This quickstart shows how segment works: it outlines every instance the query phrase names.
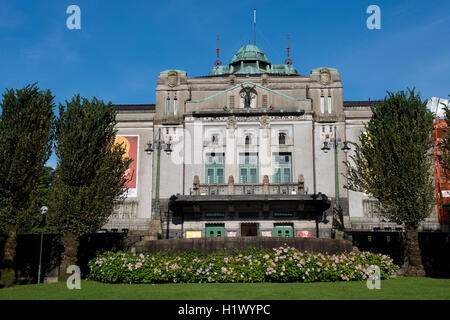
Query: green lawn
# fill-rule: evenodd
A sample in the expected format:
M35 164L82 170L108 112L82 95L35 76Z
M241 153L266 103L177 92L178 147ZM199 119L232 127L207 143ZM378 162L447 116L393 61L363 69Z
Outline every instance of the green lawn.
M322 299L422 299L441 299L450 300L450 279L412 278L400 278L381 281L381 289L369 290L366 286L366 282L307 283L271 283L237 284L233 283L219 284L168 284L148 285L106 284L90 281L82 281L80 290L68 290L65 283L16 286L0 290L0 300L13 299L28 299L35 300L44 299L69 300L104 299L111 300L138 299L199 300L215 299L230 300L249 299L262 300L266 299L275 300L290 300L303 299L307 300Z

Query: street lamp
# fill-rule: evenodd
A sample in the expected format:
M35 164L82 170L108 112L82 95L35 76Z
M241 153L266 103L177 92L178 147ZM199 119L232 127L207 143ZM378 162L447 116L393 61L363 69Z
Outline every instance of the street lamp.
M342 232L344 229L343 217L342 216L343 210L340 204L339 197L339 184L338 161L338 148L339 148L346 153L350 150L350 148L347 141L341 142L337 137L337 129L335 124L334 127L334 138L331 139L332 146L334 149L334 154L335 176L335 201L333 209L333 228L337 229ZM330 149L329 142L325 141L321 149L324 153L328 153Z
M43 205L40 209L40 212L42 216L42 218L41 223L43 220L43 223L41 224L41 228L40 247L39 264L38 271L38 284L40 284L41 272L42 255L43 239L43 230L45 225L45 221L46 215L48 211L48 207L44 206Z
M155 201L155 205L153 208L153 212L160 213L159 193L160 183L160 161L161 149L162 149L168 154L172 153L171 145L170 140L171 142L171 138L170 138L168 143L162 143L161 140L161 128L159 128L158 133L158 138L156 141L152 142L148 142L145 150L144 150L148 155L152 154L154 150L154 146L156 147L157 153L157 165L156 180Z

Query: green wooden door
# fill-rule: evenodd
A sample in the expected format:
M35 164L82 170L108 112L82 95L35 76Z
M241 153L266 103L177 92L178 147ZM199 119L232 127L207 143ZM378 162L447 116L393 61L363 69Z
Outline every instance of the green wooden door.
M224 237L225 235L225 229L224 225L206 225L205 229L206 237L206 238L213 237Z
M293 226L291 225L274 225L273 234L273 236L278 237L293 237L294 233Z

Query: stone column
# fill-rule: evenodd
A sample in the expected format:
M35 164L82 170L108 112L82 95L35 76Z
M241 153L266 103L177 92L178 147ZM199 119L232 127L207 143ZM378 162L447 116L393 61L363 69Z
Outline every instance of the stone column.
M228 181L228 195L233 195L234 193L234 180L233 175L230 175Z
M225 163L225 174L230 175L234 175L237 173L236 164L238 160L236 158L236 136L235 138L236 132L237 122L235 116L229 116L227 121L226 140Z
M269 179L267 175L264 175L263 180L263 192L264 194L268 194L270 193L269 186Z
M262 177L266 176L269 177L272 175L271 158L271 142L270 125L270 121L269 116L264 115L260 118L259 143L259 161L260 165L259 176Z

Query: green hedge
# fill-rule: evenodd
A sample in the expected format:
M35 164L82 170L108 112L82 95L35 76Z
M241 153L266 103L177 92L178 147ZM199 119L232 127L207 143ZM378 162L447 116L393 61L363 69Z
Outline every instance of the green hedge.
M204 256L197 253L185 253L177 255L169 252L150 255L106 252L99 255L89 262L90 273L88 279L109 283L169 283L242 282L300 282L365 280L369 274L368 267L374 265L379 266L382 280L393 277L398 269L389 256L365 252L355 252L332 255L301 252L294 248L285 247L270 249L250 249L245 252L236 252L232 255L214 254Z

